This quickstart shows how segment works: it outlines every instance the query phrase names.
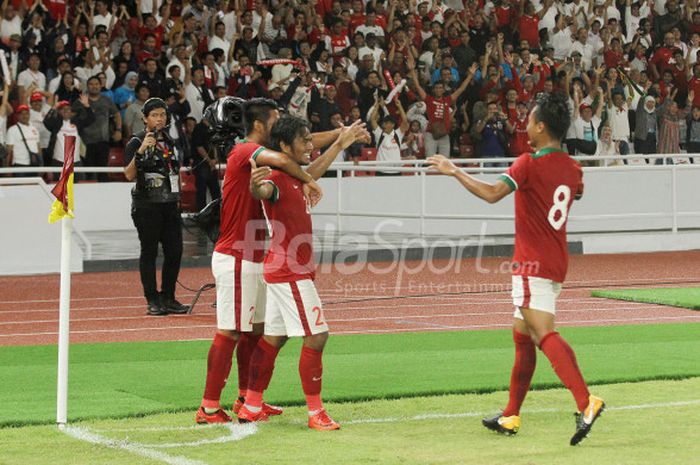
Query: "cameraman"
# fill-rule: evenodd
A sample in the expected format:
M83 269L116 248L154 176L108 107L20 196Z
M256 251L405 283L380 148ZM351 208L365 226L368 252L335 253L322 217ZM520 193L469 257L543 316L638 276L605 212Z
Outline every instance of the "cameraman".
M183 245L180 215L178 204L180 197L179 173L180 163L176 155L172 141L164 129L167 121L167 104L159 98L151 98L145 102L142 111L146 129L134 135L128 142L125 152L125 176L129 181L136 180L136 184L132 190L132 218L137 229L141 245L140 262L140 274L145 296L148 303L147 314L153 316L185 313L190 309L175 299L175 286L179 272ZM162 291L158 294L155 268L159 242L162 243L164 258L162 270Z

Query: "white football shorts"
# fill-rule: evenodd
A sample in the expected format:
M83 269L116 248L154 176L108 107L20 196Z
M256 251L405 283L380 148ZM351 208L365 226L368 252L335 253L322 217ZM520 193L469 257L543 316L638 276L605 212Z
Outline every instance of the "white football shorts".
M254 323L263 323L265 319L266 295L266 285L263 279L263 263L256 263L239 259L230 255L214 252L212 258L212 272L214 276L216 285L217 319L217 329L232 330L243 332L252 332Z
M512 293L513 303L515 307L514 317L522 320L523 318L520 308L528 308L553 314L556 314L556 300L561 291L561 284L548 279L535 277L512 275Z
M308 279L289 283L267 283L267 305L265 319L265 335L274 336L302 337L327 332L329 329L324 316L321 302L313 281Z

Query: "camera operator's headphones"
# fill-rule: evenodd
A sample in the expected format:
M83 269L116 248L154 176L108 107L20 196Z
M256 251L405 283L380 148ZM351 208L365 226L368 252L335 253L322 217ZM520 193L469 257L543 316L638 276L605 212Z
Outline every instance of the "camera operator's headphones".
M147 117L151 111L161 108L166 110L167 114L168 108L166 103L160 98L156 97L152 97L147 100L144 104L142 108L142 113L143 117Z

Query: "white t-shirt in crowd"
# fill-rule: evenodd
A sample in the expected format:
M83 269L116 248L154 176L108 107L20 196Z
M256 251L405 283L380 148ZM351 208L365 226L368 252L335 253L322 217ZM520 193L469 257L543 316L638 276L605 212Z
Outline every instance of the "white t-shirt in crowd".
M94 28L97 28L99 26L103 26L108 29L112 20L112 14L108 12L107 11L106 15L94 14L93 19Z
M587 122L580 116L573 121L574 131L575 129L576 139L580 139L590 141L599 141L598 130L602 120L597 116L593 115L590 121Z
M625 141L629 141L630 131L627 106L623 104L623 109L621 110L614 105L608 108L608 116L609 122L612 132L612 140L614 141L618 140Z
M33 82L36 86L42 90L46 90L46 76L40 71L34 72L28 68L18 74L17 81L18 85L22 86L26 89L32 85Z
M259 31L263 18L259 15L257 11L253 11L252 16L253 17L251 26L257 36ZM273 15L272 13L268 11L265 17L265 30L269 30L273 27L272 23Z
M154 9L154 3L156 4L155 7L156 9L159 8L162 3L162 0L141 0L140 3L140 10L142 14L152 14Z
M7 125L7 116L2 115L4 116L0 116L0 145L5 145L6 141Z
M230 42L217 36L209 37L208 44L208 50L211 51L217 48L223 50L225 54L229 54L228 53L230 46Z
M39 133L37 129L30 125L24 125L18 122L17 124L8 129L6 137L6 144L13 147L13 164L30 166L30 157L22 138L22 133L26 141L27 145L32 152L39 153ZM22 132L20 133L20 126Z
M30 124L36 128L39 132L40 136L39 146L43 149L48 147L51 134L49 130L44 126L43 122L44 118L51 108L48 104L43 104L43 105L40 111L36 111L30 108Z
M553 34L551 43L554 48L554 58L557 60L563 60L569 57L570 55L572 44L573 44L572 39L571 29L567 26L566 28Z
M379 144L380 138L382 143L377 146L377 161L401 161L401 145L397 141L401 141L403 137L403 132L399 129L394 129L390 134L385 133L381 127L376 127L373 132L375 138L375 142ZM391 173L396 171L387 170L383 172Z
M77 127L68 120L64 120L61 128L57 134L56 142L53 153L52 158L60 162L64 163L65 140L65 136L76 136L74 159L79 159L79 149L81 141Z
M9 40L10 36L16 34L22 35L22 21L18 14L13 19L9 21L3 18L0 24L1 36L4 42L5 41Z
M191 83L186 86L186 98L190 105L191 110L188 116L193 117L198 123L202 120L204 108L205 106L203 97L198 88L192 83ZM212 93L207 88L205 91Z
M231 41L237 29L237 17L235 11L230 12L225 14L221 20L225 26L225 38L229 41Z
M373 49L367 46L365 46L358 50L358 55L360 59L366 55L372 55L374 58L374 68L377 72L381 64L381 57L384 52L383 48L377 47Z
M384 31L381 27L376 25L372 26L366 26L364 23L356 28L356 33L358 32L362 34L365 38L369 33L373 33L377 37L384 37Z

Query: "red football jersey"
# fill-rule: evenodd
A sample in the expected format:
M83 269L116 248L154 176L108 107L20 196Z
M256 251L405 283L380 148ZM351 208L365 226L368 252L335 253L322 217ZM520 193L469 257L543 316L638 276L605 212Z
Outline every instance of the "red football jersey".
M544 149L534 154L522 154L501 178L515 190L515 250L513 260L513 274L545 278L560 283L564 281L568 266L568 255L566 226L569 210L575 197L583 193L583 174L580 165L566 153L556 149Z
M315 279L315 268L312 243L312 224L310 212L303 190L303 186L300 181L280 171L274 171L269 179L275 188L275 193L271 199L263 201L264 213L267 219L271 235L269 249L264 261L264 280L269 283L280 283L298 281L306 279Z
M255 199L249 191L251 168L249 160L255 157L265 148L256 143L243 141L233 148L228 157L222 193L222 198L220 228L220 234L215 247L216 252L231 255L237 258L258 263L262 262L264 257L264 246L266 225L260 201Z

